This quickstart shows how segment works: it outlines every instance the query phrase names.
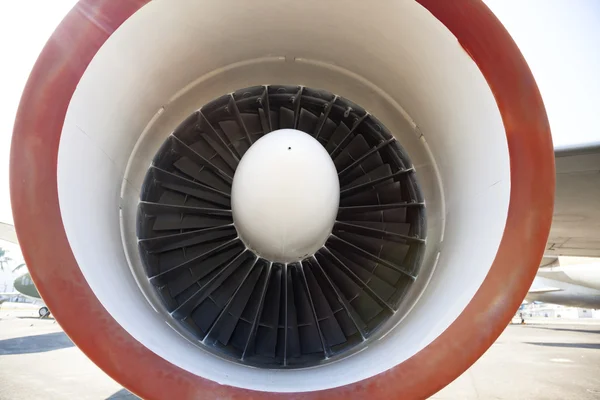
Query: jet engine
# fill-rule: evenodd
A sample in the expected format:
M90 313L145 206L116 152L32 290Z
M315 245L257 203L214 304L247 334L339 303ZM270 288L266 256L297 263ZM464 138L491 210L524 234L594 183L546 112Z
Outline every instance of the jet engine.
M426 398L441 389L473 364L504 330L526 294L541 260L551 223L554 189L554 153L547 118L533 75L507 31L482 2L471 0L363 1L81 0L60 24L41 53L23 93L14 130L11 153L11 198L18 238L31 275L48 307L74 343L107 374L142 398Z

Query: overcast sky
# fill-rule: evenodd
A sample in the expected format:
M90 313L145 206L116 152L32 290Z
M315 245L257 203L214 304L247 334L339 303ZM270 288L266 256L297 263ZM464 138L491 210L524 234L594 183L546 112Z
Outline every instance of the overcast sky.
M600 110L598 98L600 89L600 1L594 0L487 0L486 2L505 25L520 47L532 70L542 93L551 125L555 147L566 147L588 143L600 143ZM45 42L61 19L74 4L76 0L19 0L15 1L0 1L0 52L3 56L0 66L0 159L0 221L12 223L8 189L8 165L11 133L20 95L33 65Z

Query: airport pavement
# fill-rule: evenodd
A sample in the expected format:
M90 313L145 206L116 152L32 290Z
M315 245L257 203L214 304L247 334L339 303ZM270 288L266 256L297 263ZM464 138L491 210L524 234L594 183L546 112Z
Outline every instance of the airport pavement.
M431 398L438 400L507 399L514 400L587 400L600 399L600 321L592 320L529 319L524 326L518 324L510 325L486 353L468 370L450 385Z
M487 353L459 378L432 398L438 400L504 399L509 400L600 400L600 321L574 320L544 320L531 320L525 325L510 325ZM94 400L130 400L136 398L107 376L78 350L52 319L44 320L37 319L37 308L7 309L6 304L0 307L0 400L32 399L57 400L71 399Z
M38 318L38 307L30 308L9 309L10 305L5 303L0 308L0 400L30 399L35 400L63 400L67 399L96 400L104 399L117 400L125 400L138 399L105 374L82 353L68 338L57 323L52 318L42 320Z

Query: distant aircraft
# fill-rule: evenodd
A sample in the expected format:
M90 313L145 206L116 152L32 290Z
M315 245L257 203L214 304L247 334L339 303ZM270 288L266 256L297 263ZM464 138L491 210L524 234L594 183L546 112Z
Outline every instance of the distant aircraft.
M526 301L537 301L568 306L585 308L600 309L600 260L592 258L579 258L547 257L542 261L550 261L541 266L526 297Z
M38 311L39 316L43 318L49 316L50 312L48 307L44 304L42 299L38 291L33 282L29 273L25 273L14 280L14 286L16 290L24 296L42 304Z
M13 284L16 290L22 295L42 304L38 311L40 317L47 317L50 313L49 309L44 303L28 272L15 279ZM13 225L4 222L0 222L0 239L11 243L18 244L16 233ZM8 300L8 298L0 295L0 304Z

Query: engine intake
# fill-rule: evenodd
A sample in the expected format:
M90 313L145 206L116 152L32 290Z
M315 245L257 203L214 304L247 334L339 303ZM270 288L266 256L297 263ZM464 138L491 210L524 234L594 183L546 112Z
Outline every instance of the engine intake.
M66 17L43 50L24 91L16 121L11 152L11 196L16 230L29 271L48 307L75 344L112 377L142 398L281 397L284 393L317 398L426 398L456 378L483 354L503 330L527 292L543 254L551 222L554 191L554 151L542 101L528 66L506 30L481 1L435 1L347 2L342 6L315 0L202 1L81 0ZM298 216L295 249L276 249L288 240L255 227L244 208L260 197L245 196L251 186L238 164L265 140L279 141L277 129L293 129L326 156L310 166L339 180L338 210L331 201L314 223ZM302 227L316 229L310 242ZM268 226L286 226L292 218Z

